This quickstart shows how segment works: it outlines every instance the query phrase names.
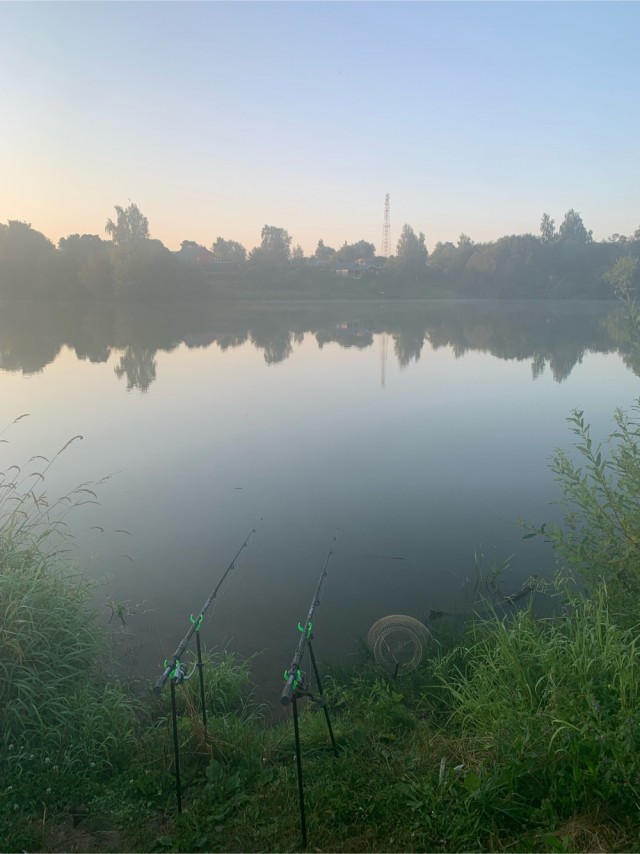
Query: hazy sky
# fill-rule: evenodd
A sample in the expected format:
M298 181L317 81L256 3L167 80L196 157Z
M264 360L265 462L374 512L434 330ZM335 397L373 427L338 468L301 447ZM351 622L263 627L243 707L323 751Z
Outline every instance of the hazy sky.
M0 221L23 218L54 240L75 232L101 234L114 205L135 201L149 220L151 233L173 249L185 238L209 245L219 235L251 247L258 244L264 223L284 227L309 254L321 237L331 246L366 238L380 248L385 192L391 194L391 238L394 246L403 223L425 232L430 249L439 240L456 240L462 230L478 241L538 229L543 211L560 221L568 208L578 209L598 240L616 232L628 234L640 225L640 4L609 2L362 2L58 3L0 2Z

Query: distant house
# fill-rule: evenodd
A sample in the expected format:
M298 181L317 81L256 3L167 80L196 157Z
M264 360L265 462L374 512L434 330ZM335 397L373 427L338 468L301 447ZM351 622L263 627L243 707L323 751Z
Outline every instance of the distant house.
M231 261L219 261L210 250L191 241L183 241L180 250L175 253L175 256L186 262L215 275L237 275L239 271L237 262Z
M382 268L378 266L370 259L365 259L361 258L350 264L337 264L335 272L336 276L340 277L358 279L367 274L374 275L381 271Z
M201 267L208 267L216 263L215 255L209 250L204 247L199 245L192 241L184 241L181 245L181 249L175 253L178 258L191 264L197 265Z

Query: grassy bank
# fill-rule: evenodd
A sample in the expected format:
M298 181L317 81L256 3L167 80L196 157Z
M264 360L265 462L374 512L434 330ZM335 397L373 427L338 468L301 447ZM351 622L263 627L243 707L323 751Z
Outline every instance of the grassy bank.
M323 667L339 755L333 756L321 708L304 700L301 730L310 849L334 851L628 851L640 849L640 660L635 601L625 596L639 574L632 547L636 538L633 505L640 437L636 422L619 416L609 455L591 442L581 419L571 421L587 468L577 469L566 454L556 458L556 469L570 487L567 492L570 537L551 530L560 554L585 562L591 550L601 562L584 575L589 586L579 596L564 575L556 584L556 616L537 620L530 607L476 619L456 638L441 620L420 668L407 674L384 671L364 649L356 665ZM250 665L222 652L207 655L208 731L200 720L197 678L177 688L184 811L176 815L169 691L140 703L109 677L109 642L88 605L89 588L57 551L55 520L32 491L21 491L13 474L0 480L0 666L0 848L7 851L281 851L301 848L292 721L270 722L265 709L251 699ZM581 511L589 521L588 531L579 524ZM612 500L626 490L623 503Z
M325 680L340 756L332 754L323 715L311 703L303 710L301 728L310 847L349 851L637 850L640 728L637 636L632 629L621 628L610 611L604 586L592 599L573 602L564 616L541 622L526 610L507 622L496 618L472 625L461 643L445 652L434 642L428 662L416 672L394 678L365 656L356 668L331 668ZM63 654L63 664L24 681L4 701L0 830L4 850L225 851L298 850L300 843L292 722L268 725L263 709L250 700L249 666L228 655L210 656L207 671L208 734L202 731L195 680L178 689L184 812L176 815L168 693L140 707L87 666L81 670ZM15 670L9 683L3 672L3 690L20 676ZM68 686L64 667L69 666L74 675Z

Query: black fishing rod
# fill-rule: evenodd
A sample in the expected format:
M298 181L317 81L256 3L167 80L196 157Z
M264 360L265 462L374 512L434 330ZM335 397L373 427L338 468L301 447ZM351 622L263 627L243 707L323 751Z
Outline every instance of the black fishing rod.
M191 617L191 625L188 632L179 644L171 659L165 662L165 669L153 688L154 693L160 693L166 682L180 666L180 659L194 634L199 631L204 615L211 603L216 597L219 590L227 577L233 569L238 558L248 544L251 538L257 529L259 522L251 531L244 541L226 569L218 583L206 601L197 618Z
M327 576L327 570L333 554L333 547L337 537L337 532L333 538L310 606L305 624L298 624L298 628L301 634L290 668L285 673L286 682L281 695L281 704L287 706L292 702L295 691L302 678L300 666L306 647L311 637L314 613L320 602L320 595L322 587Z
M337 535L337 531L331 543L304 625L298 622L298 629L301 634L290 668L284 673L285 683L281 696L281 704L287 706L292 704L299 801L301 831L303 848L307 848L307 835L301 746L300 741L298 707L298 700L306 696L313 702L319 703L323 710L334 754L339 755L333 732L312 643L312 634L314 613L320 603L321 590L328 573L327 571L333 552L333 548ZM307 646L319 696L315 697L310 691L306 680L301 670L301 663Z

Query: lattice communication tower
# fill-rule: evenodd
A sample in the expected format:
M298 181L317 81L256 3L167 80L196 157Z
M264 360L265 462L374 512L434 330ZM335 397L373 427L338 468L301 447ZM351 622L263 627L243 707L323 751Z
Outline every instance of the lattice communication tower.
M390 196L388 192L385 195L384 220L383 224L382 247L381 253L383 257L388 258L390 255Z

